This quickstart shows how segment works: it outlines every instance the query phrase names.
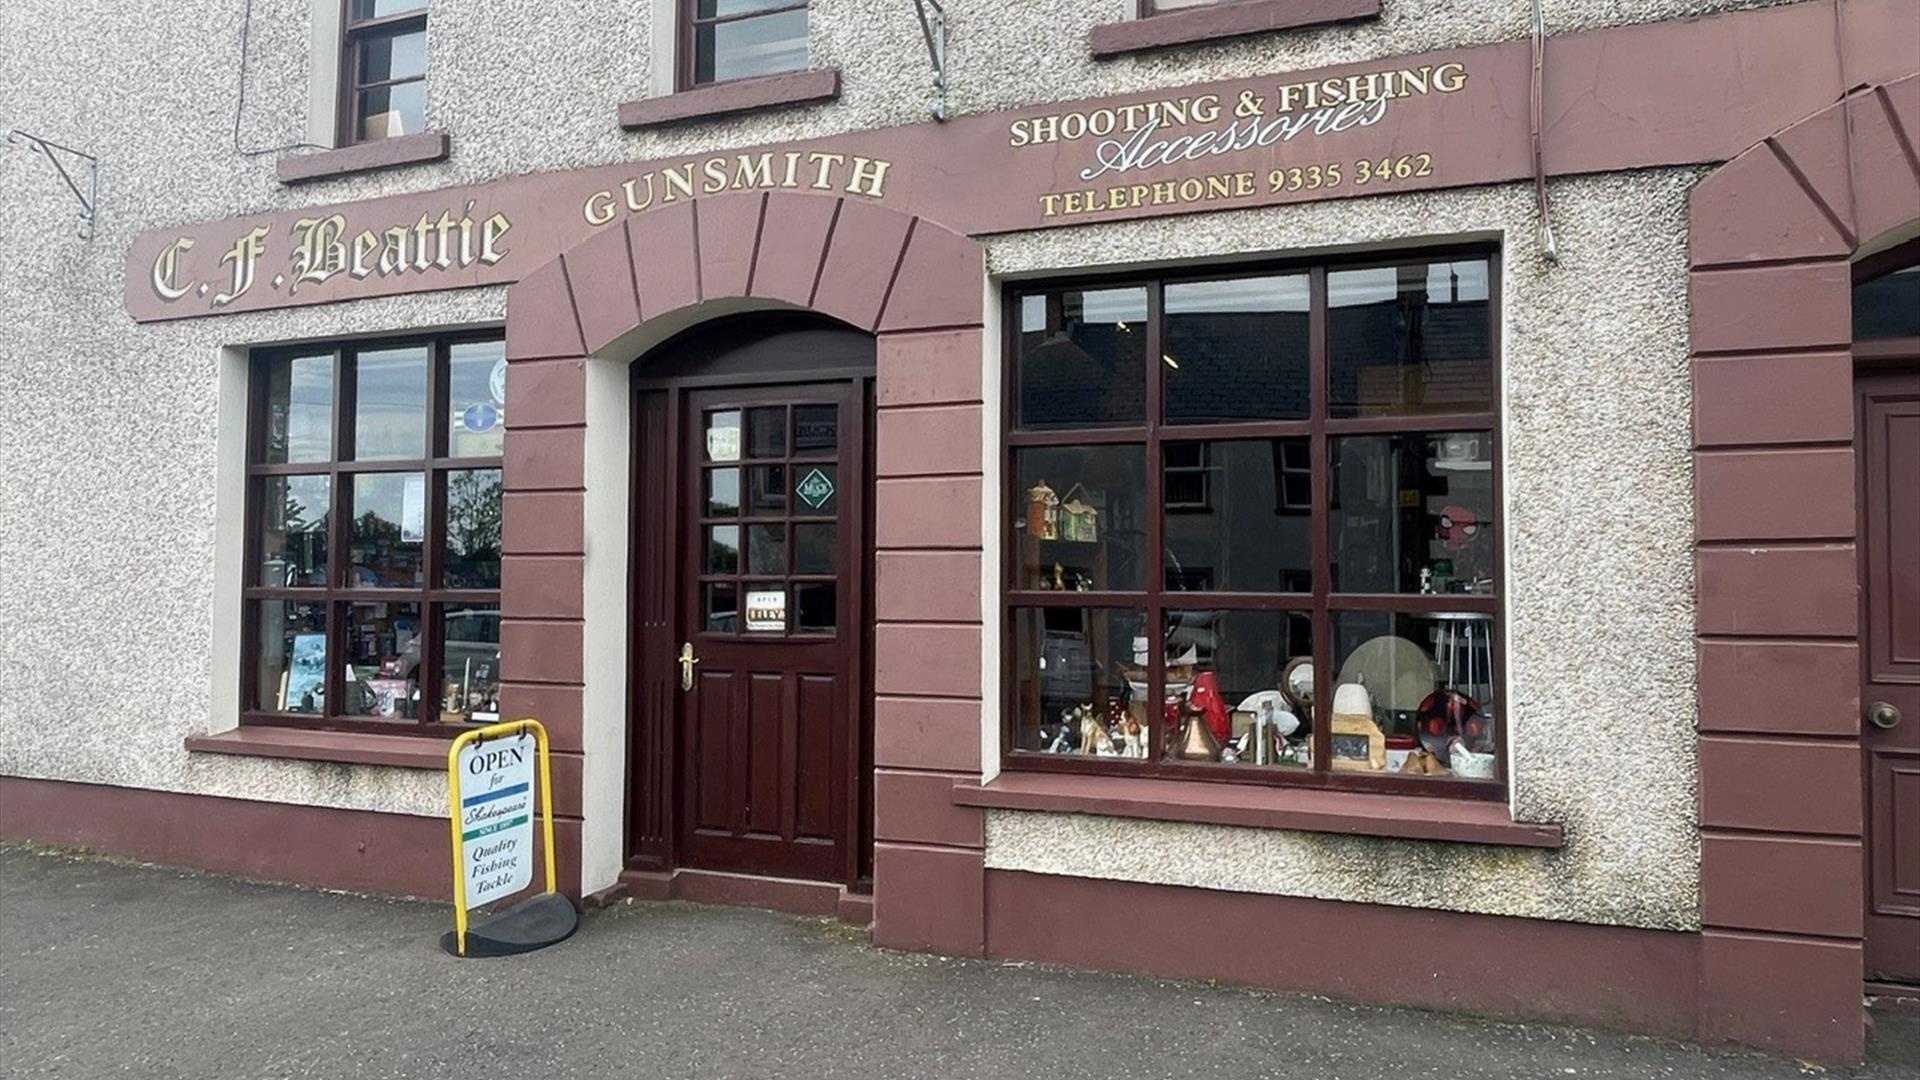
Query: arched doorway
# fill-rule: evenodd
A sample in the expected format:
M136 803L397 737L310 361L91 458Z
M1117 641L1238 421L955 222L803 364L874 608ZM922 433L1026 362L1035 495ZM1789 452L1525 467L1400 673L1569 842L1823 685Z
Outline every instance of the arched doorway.
M1856 262L1853 306L1861 603L1861 673L1866 915L1864 957L1867 982L1920 988L1920 239Z
M871 661L873 337L818 315L781 313L740 316L702 324L654 348L633 363L632 679L628 859L635 868L705 871L827 882L864 892L871 873Z

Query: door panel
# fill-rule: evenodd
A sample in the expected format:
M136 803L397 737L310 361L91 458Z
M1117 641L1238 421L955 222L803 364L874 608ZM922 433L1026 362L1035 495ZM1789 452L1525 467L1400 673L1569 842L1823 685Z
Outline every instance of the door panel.
M1913 366L1882 373L1863 373L1858 380L1864 676L1861 698L1868 717L1861 723L1867 807L1867 971L1869 979L1920 983L1920 357L1907 358ZM1892 706L1901 716L1896 725L1884 728L1871 722L1876 705Z
M688 392L681 417L680 534L683 541L681 639L695 654L691 687L681 694L683 819L678 842L681 866L822 880L845 880L854 836L850 755L858 719L859 621L839 617L857 609L864 529L857 512L863 500L844 486L862 476L862 408L856 382Z

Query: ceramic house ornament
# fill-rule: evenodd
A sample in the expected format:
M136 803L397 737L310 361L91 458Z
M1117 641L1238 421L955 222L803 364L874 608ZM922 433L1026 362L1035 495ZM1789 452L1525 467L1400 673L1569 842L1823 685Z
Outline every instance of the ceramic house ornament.
M1039 539L1048 540L1058 539L1059 499L1057 493L1042 479L1027 492L1026 528L1029 536Z

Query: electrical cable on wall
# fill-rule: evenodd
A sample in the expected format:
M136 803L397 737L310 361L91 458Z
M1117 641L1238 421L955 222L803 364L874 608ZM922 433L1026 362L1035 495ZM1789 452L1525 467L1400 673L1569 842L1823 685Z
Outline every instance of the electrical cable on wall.
M248 148L241 146L241 130L246 98L248 48L253 0L244 0L239 63L239 83L233 129L233 144L235 152L243 156L252 157L298 149L326 150L331 148L303 141L299 141L274 147Z

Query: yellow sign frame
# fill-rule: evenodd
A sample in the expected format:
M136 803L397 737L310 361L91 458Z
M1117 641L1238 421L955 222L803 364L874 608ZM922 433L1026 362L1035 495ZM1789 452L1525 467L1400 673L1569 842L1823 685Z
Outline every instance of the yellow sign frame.
M470 914L467 903L467 882L465 862L462 857L461 793L458 756L465 747L491 739L533 732L536 739L537 773L544 842L544 862L547 895L557 892L557 872L554 837L549 739L544 725L531 717L465 731L454 740L448 751L449 815L451 830L451 856L453 864L458 955L465 957Z

